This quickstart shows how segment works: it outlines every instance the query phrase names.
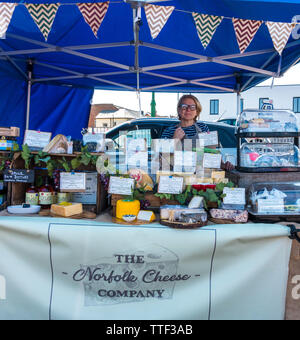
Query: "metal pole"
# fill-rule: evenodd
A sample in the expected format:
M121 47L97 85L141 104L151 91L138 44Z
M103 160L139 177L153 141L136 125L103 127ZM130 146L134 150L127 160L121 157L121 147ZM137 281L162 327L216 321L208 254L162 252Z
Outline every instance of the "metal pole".
M33 63L31 59L29 59L27 65L28 76L27 87L27 101L26 118L26 130L30 129L29 128L30 110L31 92L32 81Z

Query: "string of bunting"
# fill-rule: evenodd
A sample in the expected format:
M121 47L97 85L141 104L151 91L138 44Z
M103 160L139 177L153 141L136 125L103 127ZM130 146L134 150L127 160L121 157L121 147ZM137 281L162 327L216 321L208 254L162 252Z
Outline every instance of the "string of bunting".
M57 12L61 4L55 3L53 4L25 4L32 18L47 41L50 32ZM157 38L169 19L175 9L175 6L161 6L150 4L145 4L144 9L152 39ZM76 4L85 21L90 27L96 38L98 38L98 33L109 7L109 1L98 3L78 3ZM193 18L198 36L204 49L206 49L218 27L224 19L224 17L191 12ZM244 53L250 44L258 30L264 22L262 21L235 18L231 18L240 53ZM293 29L297 23L269 22L265 22L269 32L275 49L280 56L285 47ZM15 9L18 3L5 3L0 3L0 38L5 36L7 30Z

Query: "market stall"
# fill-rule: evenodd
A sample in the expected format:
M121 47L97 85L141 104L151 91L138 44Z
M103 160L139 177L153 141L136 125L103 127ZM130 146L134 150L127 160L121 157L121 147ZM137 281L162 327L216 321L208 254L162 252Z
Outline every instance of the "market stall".
M211 91L240 93L268 77L278 77L299 59L298 26L292 22L300 5L295 1L256 2L254 7L249 1L224 2L221 7L218 1L166 1L154 6L151 1L100 2L91 5L68 2L46 4L42 1L18 4L0 2L1 14L7 18L1 28L0 55L2 96L0 122L7 130L1 132L2 210L1 222L0 313L2 318L62 319L67 318L134 319L138 318L165 319L283 319L291 238L298 238L297 230L274 224L275 220L298 220L300 208L298 186L289 186L291 172L294 184L299 172L298 130L290 116L259 111L241 117L237 138L294 138L294 142L284 141L253 145L248 141L238 145L238 172L230 174L220 170L221 156L217 135L205 134L199 137L196 147L181 149L170 141L154 140L149 158L147 141L135 139L126 141L126 153L115 158L106 151L105 136L80 132L85 127L93 88L150 91L202 92ZM281 176L282 186L271 185L268 181L252 188L244 184L246 176L252 185L262 181L254 179L262 171L272 172L272 177ZM254 224L249 217L249 206L253 216L263 219L272 215L272 224ZM162 20L158 28L151 24L151 18ZM96 13L103 20L95 24L92 19ZM240 30L247 31L247 37L241 37ZM135 307L128 313L128 302ZM46 99L52 104L44 110Z

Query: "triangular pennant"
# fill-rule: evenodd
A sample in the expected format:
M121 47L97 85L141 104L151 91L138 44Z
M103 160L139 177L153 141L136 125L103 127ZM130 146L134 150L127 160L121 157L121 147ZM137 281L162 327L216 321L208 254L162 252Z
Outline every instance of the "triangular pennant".
M83 16L85 21L91 28L96 38L97 38L97 34L105 16L108 9L109 3L109 1L101 3L81 3L77 5Z
M271 22L267 22L266 24L273 42L274 47L279 54L280 56L282 53L283 49L284 49L292 31L296 24L297 23L291 23Z
M192 12L199 38L204 48L205 49L211 40L217 28L222 21L224 17L209 15Z
M159 6L150 4L146 4L144 8L147 20L150 30L152 38L155 39L161 31L164 26L168 20L173 11L175 7L173 6Z
M17 4L13 3L1 3L0 6L0 38L6 37L5 36L6 32L10 22L15 8Z
M42 33L46 41L47 41L48 37L58 9L60 4L56 3L52 3L54 4L26 4L26 6L30 14L38 27Z
M233 18L232 20L236 36L240 51L242 53L245 51L253 39L255 35L262 23L262 21L250 20Z

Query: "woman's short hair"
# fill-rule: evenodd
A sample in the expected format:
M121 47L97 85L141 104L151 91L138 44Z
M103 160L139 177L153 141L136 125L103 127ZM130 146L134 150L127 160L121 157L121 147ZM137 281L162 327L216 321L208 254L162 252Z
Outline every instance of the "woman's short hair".
M181 106L184 100L187 99L192 99L195 103L196 107L196 111L197 113L195 118L194 119L196 122L202 110L202 107L197 97L194 96L190 94L187 95L184 95L180 98L178 102L177 107L178 118L181 119L180 112Z

